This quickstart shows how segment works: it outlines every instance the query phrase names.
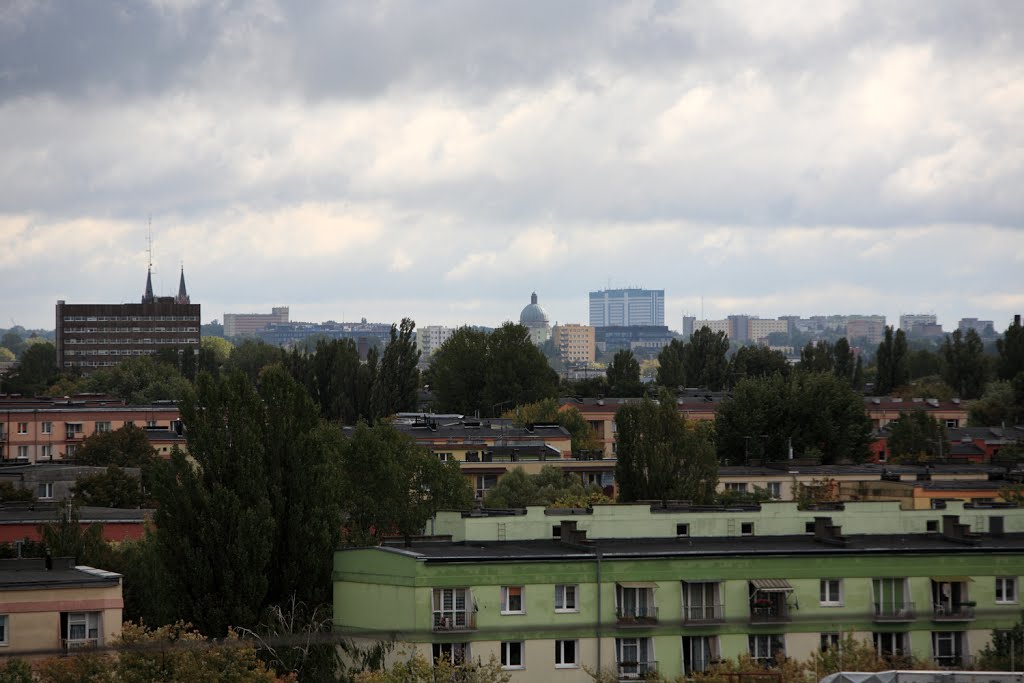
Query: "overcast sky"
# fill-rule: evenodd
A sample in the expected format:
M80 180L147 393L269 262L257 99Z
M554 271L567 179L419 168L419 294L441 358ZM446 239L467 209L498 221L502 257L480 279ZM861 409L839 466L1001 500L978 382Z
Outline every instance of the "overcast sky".
M1024 5L1019 1L778 2L416 1L402 2L135 0L4 0L0 13L0 326L54 327L54 303L137 302L146 281L148 218L152 216L154 283L160 295L175 292L182 262L193 303L202 303L203 321L290 304L293 320L415 319L418 324L495 324L517 317L534 289L554 322L587 322L587 291L629 285L666 290L666 324L679 330L683 311L704 316L858 313L934 312L948 330L965 316L993 319L999 331L1024 307Z

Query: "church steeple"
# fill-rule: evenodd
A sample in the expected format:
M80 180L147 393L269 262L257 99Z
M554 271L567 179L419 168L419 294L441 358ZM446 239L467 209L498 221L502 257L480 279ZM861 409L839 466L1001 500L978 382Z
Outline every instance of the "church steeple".
M183 269L183 265L182 264L179 286L178 293L175 299L175 303L180 304L190 304L190 299L187 293Z
M140 303L146 304L147 303L153 303L155 299L153 292L151 277L151 266L147 271L147 276L145 292Z

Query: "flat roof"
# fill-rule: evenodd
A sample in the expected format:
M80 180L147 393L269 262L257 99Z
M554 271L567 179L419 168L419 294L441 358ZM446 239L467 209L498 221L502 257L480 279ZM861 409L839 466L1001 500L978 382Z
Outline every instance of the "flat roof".
M73 558L54 558L50 560L51 568L47 569L47 560L43 558L20 558L0 560L0 590L20 591L25 590L41 590L59 587L107 587L118 586L123 575L83 565L75 566Z

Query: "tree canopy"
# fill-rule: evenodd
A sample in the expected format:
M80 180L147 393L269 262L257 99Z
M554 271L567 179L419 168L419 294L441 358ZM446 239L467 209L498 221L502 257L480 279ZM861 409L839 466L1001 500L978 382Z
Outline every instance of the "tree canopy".
M503 417L512 419L514 424L521 427L529 424L556 423L565 428L571 436L571 448L574 453L598 449L601 445L597 440L595 431L590 424L575 407L571 406L560 408L557 399L548 398L537 402L521 405L506 413Z
M889 423L889 428L888 448L894 462L923 462L941 455L948 457L950 450L950 445L944 425L921 409L910 412L902 413L899 418Z
M894 332L892 326L886 326L884 338L877 350L875 359L877 372L875 387L875 392L880 395L888 395L895 389L906 384L910 379L908 351L906 337L903 330L899 329Z
M515 468L500 477L496 485L488 491L484 502L487 507L498 508L518 508L532 505L578 507L587 507L595 503L614 502L605 496L600 486L594 485L584 487L578 476L574 476L565 471L550 465L545 465L539 474L529 475L520 467Z
M996 346L998 355L997 370L999 378L1005 380L1010 380L1024 372L1024 328L1021 323L1021 319L1018 315L1006 330L1002 338L996 341Z
M977 332L972 327L964 334L958 329L946 337L942 347L943 369L943 378L957 393L961 399L974 399L981 396L986 382L988 371L983 342Z
M636 397L643 394L643 386L640 380L640 364L630 349L621 349L615 353L612 361L606 369L606 375L609 387L609 395L616 397Z
M780 352L761 345L739 347L730 360L728 373L733 383L737 382L742 379L754 377L766 377L778 374L785 376L789 373L790 367L784 354Z
M694 332L690 339L684 343L678 340L673 340L663 348L658 357L659 365L656 382L664 387L675 388L684 386L699 387L711 390L719 390L727 387L729 368L727 357L729 342L724 332L713 332L706 326Z
M161 400L180 400L190 391L190 382L174 364L161 362L149 356L139 356L127 359L111 367L99 369L84 378L84 390L92 392L110 394L130 404L139 405Z
M20 354L20 363L5 376L1 376L3 392L27 395L38 395L44 393L57 379L59 375L56 358L56 347L47 341L24 346Z

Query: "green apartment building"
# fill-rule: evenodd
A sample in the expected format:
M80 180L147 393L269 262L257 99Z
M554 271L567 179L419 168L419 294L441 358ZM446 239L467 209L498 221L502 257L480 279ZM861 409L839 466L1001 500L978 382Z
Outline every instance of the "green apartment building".
M769 665L778 652L801 660L851 631L897 662L908 655L932 659L938 667L961 668L990 640L992 630L1010 628L1020 616L1019 583L1024 570L1024 509L951 503L941 510L901 510L897 503L840 504L827 510L799 510L792 502L726 509L657 508L641 505L600 505L591 510L543 510L438 514L426 538L406 544L337 551L334 566L334 624L340 632L363 639L395 641L397 656L415 650L428 657L499 659L517 681L591 681L584 668L616 671L620 680L637 680L654 670L669 678L704 669L713 661L746 653Z

